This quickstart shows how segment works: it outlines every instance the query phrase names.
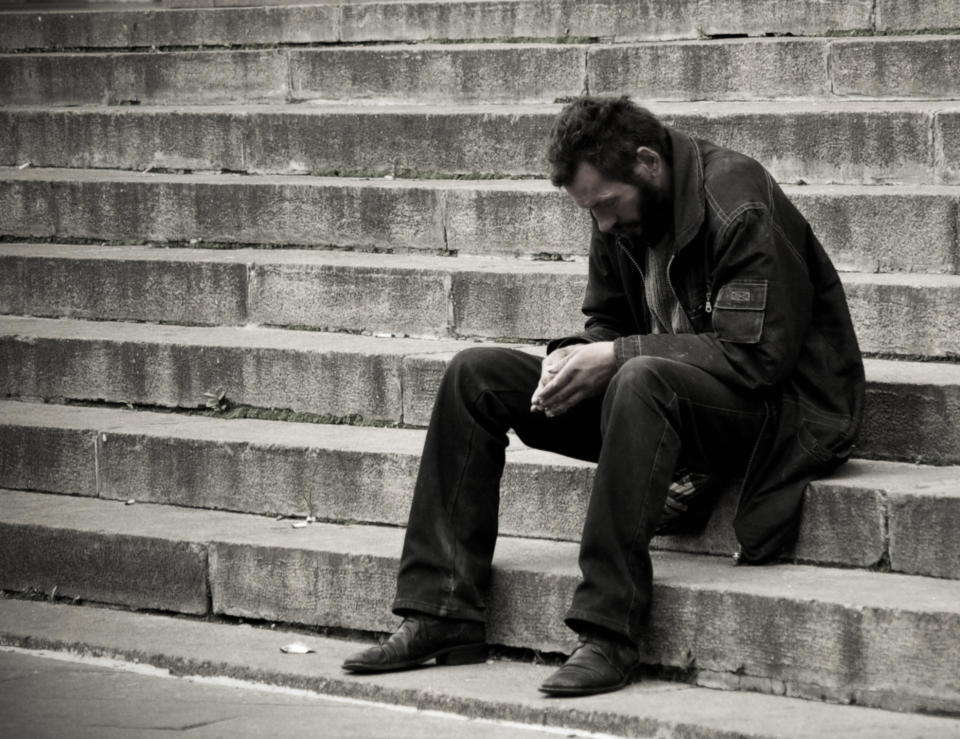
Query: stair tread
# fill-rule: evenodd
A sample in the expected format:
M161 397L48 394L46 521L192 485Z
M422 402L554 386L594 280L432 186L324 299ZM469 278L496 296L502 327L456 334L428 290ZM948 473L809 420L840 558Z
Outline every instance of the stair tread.
M545 698L535 689L555 668L498 659L481 665L419 670L396 674L360 676L345 673L340 666L344 658L366 645L355 641L285 631L171 618L167 616L35 602L0 600L0 636L6 644L100 655L173 669L178 674L220 676L312 690L328 695L407 706L421 710L456 711L464 716L619 735L642 735L654 728L665 733L692 730L704 737L734 735L791 739L816 739L831 735L884 739L953 737L960 728L958 719L907 714L860 707L823 704L791 698L746 692L733 693L645 678L616 693L562 702ZM300 658L281 654L279 647L294 641L306 644L316 652Z
M361 100L284 103L272 102L259 103L185 104L140 104L133 106L83 104L67 106L30 104L4 105L2 109L12 112L49 112L72 115L107 113L119 116L141 116L162 114L223 115L386 115L471 116L482 115L505 116L541 116L552 119L562 108L562 104L552 103L389 103ZM716 119L729 115L807 115L859 113L954 113L960 111L960 100L864 100L844 99L681 101L658 101L650 107L661 117L701 115Z
M326 521L354 521L397 526L405 525L425 435L423 430L211 417L197 415L0 401L0 433L10 447L9 463L0 469L0 486L126 500L132 487L140 501L259 514L276 513L304 515L311 508ZM885 570L956 579L960 549L949 541L935 545L960 519L960 467L924 465L855 459L808 487L797 543L787 558L820 565L869 568L886 561ZM506 535L578 542L593 480L593 464L527 447L511 434L501 491L500 531ZM738 549L732 525L739 493L735 480L721 492L707 527L699 535L655 538L656 549L726 555ZM317 487L306 481L315 479L328 481Z
M447 256L408 253L396 254L330 249L286 249L238 248L224 249L131 245L108 245L56 243L25 243L8 242L0 244L0 257L17 257L35 259L130 261L266 265L292 265L320 268L328 267L384 270L388 271L475 272L502 274L586 275L585 259L581 257L565 260L519 258L511 255L465 255ZM871 272L841 271L839 275L843 283L862 285L870 284L922 288L960 289L960 275L913 272Z
M459 191L556 193L557 189L546 178L509 179L487 178L480 179L376 177L368 176L325 176L306 174L238 173L223 173L214 171L170 172L140 171L124 169L105 168L27 167L0 166L0 180L25 180L67 182L144 182L196 184L224 184L257 186L288 185L339 188L348 187L399 190L455 190ZM956 197L960 185L940 184L871 184L851 183L798 185L782 183L785 193L796 195L904 197L919 196L941 196Z
M343 333L307 332L280 328L219 326L205 327L111 321L93 321L65 318L39 318L0 315L0 335L57 339L76 339L123 342L137 341L152 343L217 346L222 347L256 347L293 349L305 351L342 351L351 353L406 355L445 354L479 344L475 341L448 339L423 339L388 337L374 337ZM865 364L868 381L892 382L909 385L918 384L949 385L960 384L960 364L949 362L929 362L865 358ZM543 347L536 347L533 352L543 352Z
M426 430L411 428L390 428L237 418L229 419L151 411L35 403L8 400L0 402L0 425L9 425L94 431L102 433L118 432L165 438L172 437L202 441L251 444L256 446L304 448L333 448L356 452L421 454ZM888 493L960 498L960 465L930 465L854 458L835 472L812 483L814 487L829 485L853 489L877 487ZM550 452L528 447L512 435L507 452L508 464L515 463L581 468L593 467L592 463Z
M10 525L32 526L199 543L220 542L269 548L332 552L394 563L399 559L403 530L392 527L314 523L304 529L292 529L290 521L239 513L193 509L146 503L134 505L91 498L1 490L0 522ZM754 567L733 567L730 558L657 551L653 555L656 582L673 587L725 593L733 592L792 600L814 601L854 608L890 609L910 613L945 613L960 617L960 590L954 581L907 575L789 564ZM578 577L577 544L503 536L498 542L493 567L542 576Z

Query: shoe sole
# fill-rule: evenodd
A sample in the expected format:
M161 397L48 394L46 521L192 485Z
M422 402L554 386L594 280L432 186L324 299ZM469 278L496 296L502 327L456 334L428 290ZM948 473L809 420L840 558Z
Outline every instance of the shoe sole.
M617 691L627 686L632 682L635 671L631 671L618 683L610 685L587 688L578 688L558 686L556 687L550 687L543 685L539 686L538 690L550 696L561 697L570 697L594 695Z
M395 663L373 665L355 662L344 662L342 666L345 670L356 673L379 673L414 669L435 658L437 665L451 666L482 663L486 661L488 656L487 646L484 642L445 648L417 658Z

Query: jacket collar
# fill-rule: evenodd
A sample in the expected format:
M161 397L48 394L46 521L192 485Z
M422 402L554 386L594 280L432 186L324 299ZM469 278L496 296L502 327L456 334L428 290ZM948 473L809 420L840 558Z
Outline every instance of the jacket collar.
M673 162L672 169L675 248L679 252L691 241L700 229L705 217L705 200L703 178L703 162L700 149L696 141L690 136L667 125L667 131L671 141Z

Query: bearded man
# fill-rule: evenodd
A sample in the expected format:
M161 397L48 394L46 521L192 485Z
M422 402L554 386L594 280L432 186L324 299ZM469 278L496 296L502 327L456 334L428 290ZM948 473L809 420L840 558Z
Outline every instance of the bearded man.
M840 280L809 225L764 168L754 160L672 129L628 99L582 97L564 108L553 127L549 149L552 181L593 217L583 333L550 342L544 359L510 348L478 347L457 354L445 373L430 422L405 539L393 611L405 619L389 641L346 659L345 670L378 673L422 665L476 662L485 659L484 597L496 538L499 488L509 428L527 445L598 463L578 554L582 577L564 622L580 635L580 646L539 689L551 695L581 695L616 690L630 682L652 593L651 539L657 532L687 530L705 522L712 496L727 480L742 479L734 525L742 562L763 563L789 549L796 537L804 486L848 458L860 423L864 389L863 365Z

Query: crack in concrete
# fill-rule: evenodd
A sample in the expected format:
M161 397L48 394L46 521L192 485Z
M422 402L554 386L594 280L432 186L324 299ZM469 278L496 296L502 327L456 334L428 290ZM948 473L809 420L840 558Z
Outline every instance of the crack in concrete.
M216 725L239 718L243 718L242 715L227 717L213 720L180 725L155 725L145 726L137 724L123 723L114 724L112 723L101 723L85 724L83 725L90 728L105 729L112 729L146 731L166 731L185 732Z

